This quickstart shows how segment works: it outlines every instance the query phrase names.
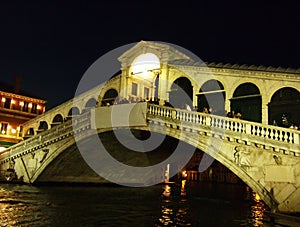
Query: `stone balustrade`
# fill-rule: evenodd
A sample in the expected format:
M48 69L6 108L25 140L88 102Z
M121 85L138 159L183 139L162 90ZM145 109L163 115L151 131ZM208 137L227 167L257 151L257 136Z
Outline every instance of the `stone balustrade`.
M299 150L300 138L300 131L286 128L278 127L270 125L266 125L259 123L242 120L240 119L224 117L208 114L192 111L177 109L169 107L161 106L150 104L148 107L148 113L155 116L159 116L174 121L189 123L194 124L199 126L210 127L216 129L225 130L227 134L230 132L239 134L240 135L249 136L255 140L259 139L263 142L262 144L263 146L275 144L277 145L274 147L275 151L279 151L279 149L286 149L288 145L295 145L290 147L296 156L300 156ZM281 142L281 144L276 143L277 142Z
M196 125L208 128L218 129L227 133L225 134L231 133L231 135L244 135L245 138L250 137L248 141L259 141L264 147L274 147L274 151L286 150L288 146L290 153L300 157L299 146L300 131L268 125L237 119L219 116L197 112L178 109L158 105L148 104L148 115L159 117L173 122L189 124L191 128ZM65 137L84 130L90 128L90 111L78 116L74 116L73 119L65 122L15 145L7 149L0 154L0 164L29 153Z

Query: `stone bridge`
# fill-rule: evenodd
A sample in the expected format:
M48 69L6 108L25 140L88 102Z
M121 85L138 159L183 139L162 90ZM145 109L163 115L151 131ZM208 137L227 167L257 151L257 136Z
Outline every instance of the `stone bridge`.
M258 194L272 210L295 212L300 212L300 158L299 131L236 119L156 105L144 102L135 104L127 104L93 108L85 113L43 132L12 147L0 155L0 164L2 176L9 180L16 178L27 183L44 182L86 182L103 183L108 181L93 172L81 158L76 145L75 136L77 141L87 141L92 136L95 129L99 135L111 130L134 129L161 133L181 140L201 150L224 165L240 178ZM139 106L139 112L132 113L135 118L142 119L128 126L119 122L117 125L101 125L101 119L115 107L121 108L128 106ZM139 183L125 174L118 173L124 182Z
M191 57L187 51L178 50L173 46L162 43L141 41L126 51L120 54L118 59L120 66L108 81L80 94L74 98L25 123L22 128L24 141L11 147L0 154L0 176L4 180L19 180L27 183L44 182L65 182L108 183L108 177L97 174L77 146L84 145L86 154L94 153L97 148L92 142L95 135L109 148L112 156L120 159L125 163L132 166L152 166L135 157L136 154L121 152L121 145L116 143L116 139L112 139L115 132L151 132L177 139L194 148L203 151L207 156L217 160L229 169L254 190L273 210L293 212L300 212L300 156L299 131L287 128L293 123L299 125L300 97L300 69L288 69L257 66L205 63ZM163 176L153 176L149 173L135 177L123 171L117 171L112 167L106 165L108 173L120 182L131 184L144 183L140 179L156 178L161 181ZM130 120L126 119L110 122L112 110L117 108L118 116L132 116ZM115 105L115 102L125 99L133 101L141 98L149 102ZM225 117L225 113L231 111L241 112L243 120ZM101 75L103 67L96 71L97 64L93 64L88 72L94 72L97 80ZM199 171L204 171L206 166L201 159ZM153 163L161 161L160 157L153 155ZM203 113L204 108L211 108L211 114ZM183 149L181 158L186 160L188 156ZM181 107L186 104L194 111L185 110ZM133 112L129 111L131 106L136 106ZM163 104L171 104L174 108L169 107ZM165 157L170 154L160 153ZM179 165L178 170L185 167ZM137 134L137 138L144 137ZM104 164L107 160L103 156Z

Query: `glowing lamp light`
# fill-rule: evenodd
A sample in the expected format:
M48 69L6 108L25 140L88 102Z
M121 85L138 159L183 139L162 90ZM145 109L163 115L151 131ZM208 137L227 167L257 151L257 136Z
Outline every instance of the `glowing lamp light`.
M29 103L28 106L30 108L32 108L32 103Z
M3 129L1 133L3 134L6 134L6 131L4 130Z
M24 106L24 102L22 101L18 104L23 107Z
M156 69L155 70L160 68L160 62L157 56L151 53L145 53L147 54L143 54L136 58L132 66L132 67L131 71L132 75L137 75L141 76L146 79L151 79L151 78L153 75L152 70Z
M6 98L2 97L1 101L4 102L6 101Z
M39 105L37 105L37 110L40 110L41 108L41 106Z
M16 129L12 128L11 131L12 134L15 134L16 133Z
M12 99L11 102L11 104L15 104L16 102L16 101Z

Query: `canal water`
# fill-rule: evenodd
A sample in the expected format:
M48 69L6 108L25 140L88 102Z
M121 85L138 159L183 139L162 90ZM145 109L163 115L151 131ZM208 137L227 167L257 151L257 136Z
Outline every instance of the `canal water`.
M159 185L141 188L135 188L116 186L59 185L45 185L37 186L10 184L0 184L0 226L124 226L270 226L262 220L268 208L252 190L244 185L212 183L187 183L183 180L181 184Z

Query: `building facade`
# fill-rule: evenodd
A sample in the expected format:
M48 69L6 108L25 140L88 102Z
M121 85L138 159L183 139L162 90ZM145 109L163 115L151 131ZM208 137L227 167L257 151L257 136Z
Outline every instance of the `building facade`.
M33 96L21 90L20 90L18 86L12 86L5 84L1 83L0 86L0 151L19 142L23 140L22 129L25 122L45 112L45 105L46 101L42 99Z

